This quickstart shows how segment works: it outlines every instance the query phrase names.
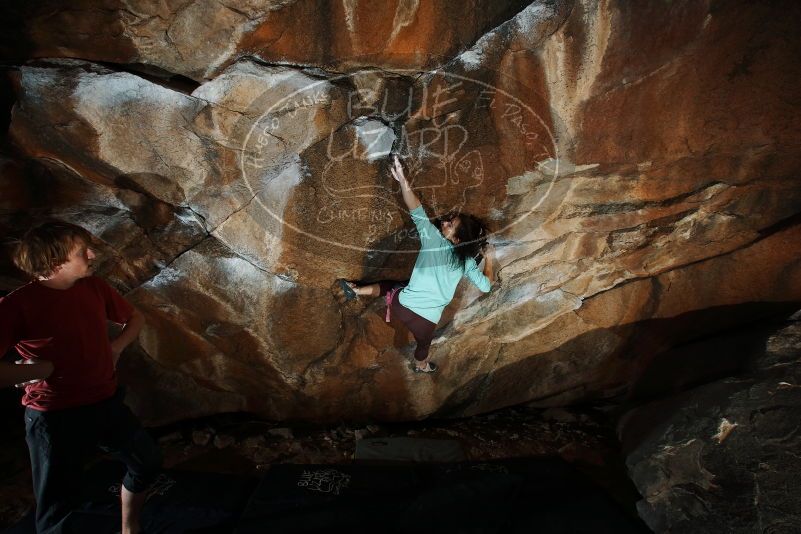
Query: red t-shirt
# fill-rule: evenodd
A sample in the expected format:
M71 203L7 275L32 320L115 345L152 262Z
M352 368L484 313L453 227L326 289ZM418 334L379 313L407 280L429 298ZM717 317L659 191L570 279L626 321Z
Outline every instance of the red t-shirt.
M0 299L0 355L13 346L25 360L34 357L49 360L54 364L54 372L47 379L25 388L22 404L37 410L50 411L85 405L107 399L113 395L117 386L116 374L113 366L112 353L107 331L107 321L123 324L131 319L134 308L101 278L87 277L77 281L71 288L63 290L49 288L37 282L31 282Z

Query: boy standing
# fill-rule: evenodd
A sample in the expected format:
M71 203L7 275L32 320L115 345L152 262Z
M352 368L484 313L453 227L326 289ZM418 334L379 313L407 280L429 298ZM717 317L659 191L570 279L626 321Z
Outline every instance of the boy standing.
M82 228L62 222L50 222L31 229L23 237L14 254L15 264L34 279L0 300L0 355L14 345L27 366L0 362L0 387L21 383L26 389L21 403L25 406L26 439L30 452L36 508L36 528L40 534L63 531L68 514L75 508L85 455L97 446L119 453L128 468L121 490L122 534L139 532L139 515L146 496L145 491L159 473L161 458L156 445L123 402L122 395L118 390L115 369L120 354L136 337L144 324L143 316L103 280L92 275L91 235ZM108 320L125 326L119 336L110 342L107 335Z

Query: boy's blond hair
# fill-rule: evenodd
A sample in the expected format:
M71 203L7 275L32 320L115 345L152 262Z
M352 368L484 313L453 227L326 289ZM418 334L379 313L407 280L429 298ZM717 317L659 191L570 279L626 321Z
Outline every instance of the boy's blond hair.
M51 276L56 268L66 262L76 243L92 244L92 235L83 228L69 223L58 221L50 221L30 229L25 233L16 247L13 254L13 261L18 268L34 278L46 278Z

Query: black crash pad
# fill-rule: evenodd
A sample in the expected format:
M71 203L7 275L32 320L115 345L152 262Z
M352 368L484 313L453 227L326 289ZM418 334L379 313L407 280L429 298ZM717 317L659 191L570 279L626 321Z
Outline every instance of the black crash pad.
M550 458L482 463L389 465L275 465L257 487L235 532L241 534L272 532L415 532L426 531L481 533L609 533L622 534L648 531L639 521L630 517L602 491L562 460Z

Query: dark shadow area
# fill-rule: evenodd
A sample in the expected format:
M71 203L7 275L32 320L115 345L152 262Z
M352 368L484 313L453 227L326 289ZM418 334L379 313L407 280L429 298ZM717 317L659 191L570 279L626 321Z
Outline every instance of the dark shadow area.
M233 532L245 506L257 483L256 479L232 475L183 471L164 471L148 491L148 499L142 513L142 524L145 532L156 533L213 532L218 533ZM119 503L120 483L125 471L123 464L115 462L98 461L85 474L77 508L67 518L63 534L113 534L119 532L120 507ZM5 531L5 534L27 534L33 531L33 514L29 513L21 522Z
M792 323L790 317L799 310L797 303L794 307L750 325L722 332L715 336L679 346L657 356L631 389L629 396L615 411L620 417L618 431L625 455L638 448L641 443L649 437L652 430L660 427L673 416L688 394L702 386L706 387L710 398L719 396L721 404L740 386L722 381L726 378L752 379L757 375L760 361L764 359L769 339ZM637 408L644 405L650 406L646 413L639 413Z
M0 428L2 428L2 439L0 443L0 470L5 497L0 500L0 528L10 526L6 523L10 517L19 516L20 511L24 511L28 505L30 489L30 464L27 446L25 440L24 408L20 404L23 390L11 387L0 389ZM12 363L20 358L14 349L7 352L2 359L3 363ZM0 292L0 296L4 296L6 292Z
M12 154L12 149L9 137L9 131L12 109L16 100L16 96L11 74L15 69L12 67L6 67L0 66L0 154Z
M145 532L232 532L236 533L345 531L350 532L410 532L421 531L492 533L520 532L563 533L635 533L648 531L641 523L629 517L600 490L564 461L557 459L528 459L508 461L393 465L278 465L259 479L239 476L175 471L165 471L151 491L141 517ZM115 533L118 529L118 481L123 474L119 464L99 462L87 473L79 509L70 516L67 532ZM22 523L6 532L15 534L25 532L30 523L29 515Z
M35 49L35 44L28 38L28 30L26 21L45 8L40 2L32 2L25 0L4 0L0 5L0 63L20 63L31 57Z
M127 64L98 61L92 62L114 71L119 72L125 72L142 78L150 82L165 88L187 95L192 95L190 94L202 84L186 76L170 72L156 66L140 63L127 63Z
M494 533L521 532L579 532L608 533L648 532L645 528L622 513L606 495L560 459L529 459L479 463L392 465L308 466L286 465L276 467L261 481L248 506L236 531L241 534L270 531L291 532L317 532L328 529L353 532L410 532L421 531Z
M29 471L27 448L24 439L25 432L23 419L24 409L21 405L22 390L14 388L2 388L0 392L0 423L2 430L4 445L0 450L0 472L5 476L14 476L20 473ZM11 363L18 359L16 352L10 352L1 361Z
M728 376L735 376L748 369L753 359L763 349L769 337L782 328L784 319L798 310L798 304L792 303L785 306L778 306L775 314L770 312L770 307L766 307L768 318L747 326L725 330L713 336L677 346L655 356L630 388L625 404L639 404L663 397Z

